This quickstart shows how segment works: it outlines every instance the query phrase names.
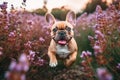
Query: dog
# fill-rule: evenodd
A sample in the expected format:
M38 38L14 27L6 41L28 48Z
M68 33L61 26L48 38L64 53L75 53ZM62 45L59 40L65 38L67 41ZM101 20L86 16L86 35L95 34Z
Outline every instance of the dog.
M49 13L46 13L45 17L48 24L49 24L51 32L50 35L51 33L51 39L52 37L49 48L48 49L48 56L50 59L49 66L54 67L56 67L58 64L58 60L56 59L60 59L59 58L63 60L66 67L70 66L76 59L77 55L77 50L78 50L76 42L74 38L74 29L76 22L76 16L74 12L73 11L69 11L67 14L66 19L65 21L56 21L53 15Z

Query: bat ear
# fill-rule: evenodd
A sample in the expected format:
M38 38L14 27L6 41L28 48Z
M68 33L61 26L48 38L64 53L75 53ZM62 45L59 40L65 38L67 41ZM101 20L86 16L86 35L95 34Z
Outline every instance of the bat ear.
M74 27L76 24L76 15L73 11L69 11L67 14L66 19L66 21L73 25Z
M53 15L49 13L46 13L45 17L47 22L51 25L53 25L55 22L56 21Z

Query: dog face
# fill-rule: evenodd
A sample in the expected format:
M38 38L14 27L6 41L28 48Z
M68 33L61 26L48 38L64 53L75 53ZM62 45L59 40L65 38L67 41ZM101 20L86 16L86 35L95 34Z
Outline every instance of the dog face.
M59 44L64 45L69 41L74 34L73 32L73 28L72 25L69 24L69 23L62 21L60 22L56 22L53 26L51 30L51 35L55 41Z
M64 21L56 21L53 15L51 14L46 14L46 20L49 24L51 27L50 26L51 31L51 35L54 40L57 44L64 45L66 45L71 39L74 35L73 28L75 25L76 20L75 22L76 19L74 18L76 18L75 13L71 11L71 12L68 13L66 17L66 20Z

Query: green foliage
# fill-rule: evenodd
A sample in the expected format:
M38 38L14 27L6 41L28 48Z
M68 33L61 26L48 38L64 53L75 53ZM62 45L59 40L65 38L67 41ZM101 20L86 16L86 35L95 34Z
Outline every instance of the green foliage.
M77 17L81 16L84 12L79 12L76 14L76 18Z
M106 2L102 2L102 0L92 0L92 2L87 4L87 7L82 11L84 12L91 13L95 11L97 5L100 5L104 11L107 7Z
M93 50L90 44L90 41L88 39L88 35L92 35L90 36L94 35L93 29L90 27L86 28L86 30L84 30L83 31L82 26L80 26L76 29L79 31L80 35L81 36L76 36L75 38L77 42L79 52L78 50L78 54L77 58L78 56L76 63L80 63L81 62L80 55L82 51L87 51L88 50L92 52L93 52Z
M53 9L52 9L51 13L53 14L55 18L61 20L65 20L66 16L66 14L70 11L66 9L64 10L59 8L55 8ZM47 10L40 8L35 10L31 13L35 13L39 15L45 15L47 11Z
M31 13L35 13L39 15L46 15L44 14L48 11L47 10L40 8L35 10Z
M53 9L51 13L55 16L55 18L59 19L60 20L65 20L66 16L66 14L70 11L68 10L63 10L58 8L54 8L56 9Z

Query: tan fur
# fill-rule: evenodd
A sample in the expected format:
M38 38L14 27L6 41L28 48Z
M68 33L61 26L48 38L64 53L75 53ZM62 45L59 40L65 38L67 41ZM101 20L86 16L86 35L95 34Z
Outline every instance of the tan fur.
M65 58L64 61L65 66L70 66L76 59L77 54L77 50L78 50L76 42L74 38L74 37L67 43L68 50L70 51L70 56L69 54L68 58ZM68 34L67 32L67 36L70 35L70 36L74 36L73 28L73 26L74 25L70 24L71 23L67 21L68 20L70 20L67 18L70 17L71 16L70 13L69 13L68 17L67 17L66 16L66 21L58 21L59 22L53 21L50 22L54 22L51 26L51 36L55 36L57 34L54 34L53 30L52 32L53 28L55 28L57 25L58 29L65 29L66 26L69 26L71 28L71 32ZM51 67L56 67L58 63L57 60L56 54L57 50L56 46L57 46L56 42L52 39L50 43L50 45L48 49L48 55L50 59L50 63L49 63ZM53 16L51 17L50 18L51 20L55 20ZM48 16L47 19L49 19L49 18ZM49 15L51 15L50 13Z

